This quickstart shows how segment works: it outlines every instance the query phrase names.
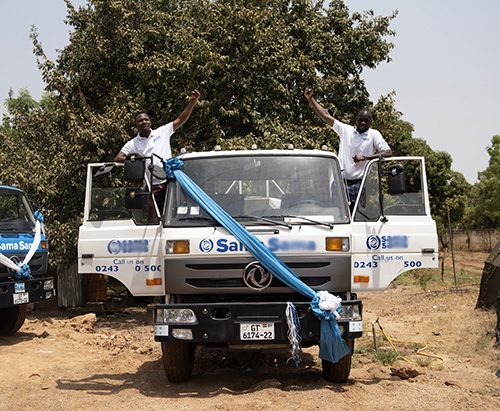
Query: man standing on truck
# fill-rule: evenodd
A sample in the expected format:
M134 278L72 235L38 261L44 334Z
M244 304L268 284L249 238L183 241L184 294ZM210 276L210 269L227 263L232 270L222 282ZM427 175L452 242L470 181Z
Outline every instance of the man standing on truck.
M123 163L127 155L134 152L139 152L146 156L154 154L159 156L163 159L169 159L171 156L171 150L170 141L171 135L189 119L193 109L200 97L200 92L194 89L191 93L191 99L188 105L182 113L173 121L154 130L151 129L151 120L149 116L146 112L141 112L136 115L135 120L135 125L138 130L137 136L125 144L115 158L114 161ZM153 176L153 184L152 191L159 208L162 213L166 190L166 181L157 179ZM155 156L152 163L163 168L160 160Z
M353 211L354 205L359 192L361 181L366 165L366 161L379 157L376 151L385 157L389 157L393 155L389 146L382 136L380 132L371 128L372 120L372 114L370 110L364 109L360 110L356 117L356 127L345 124L336 119L323 107L314 99L312 88L307 88L304 92L304 94L318 116L326 122L336 131L340 138L339 155L339 159L343 170L349 196L351 213Z

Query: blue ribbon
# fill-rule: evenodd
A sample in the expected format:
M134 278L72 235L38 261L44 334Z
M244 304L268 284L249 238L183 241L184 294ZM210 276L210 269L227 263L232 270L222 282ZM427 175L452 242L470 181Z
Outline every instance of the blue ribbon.
M303 295L312 299L311 306L316 316L321 319L320 358L335 363L350 352L349 348L341 336L334 313L319 309L319 298L316 292L300 280L297 275L258 239L237 222L218 205L185 174L181 170L184 162L176 157L165 162L165 169L168 179L176 179L187 194L242 243L245 247L259 262L265 268L285 284Z
M38 211L38 210L34 212L34 216L42 225L44 221L44 218L42 214Z
M14 278L18 280L25 279L32 279L31 272L29 265L25 264L23 264L18 272L15 273Z

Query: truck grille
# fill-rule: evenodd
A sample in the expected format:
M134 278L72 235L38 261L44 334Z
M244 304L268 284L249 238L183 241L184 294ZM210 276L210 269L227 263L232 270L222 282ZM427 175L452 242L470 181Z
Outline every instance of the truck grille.
M31 274L36 276L37 275L45 274L47 261L47 253L35 253L31 259L29 263ZM0 278L7 278L13 276L14 272L10 269L4 265L0 264ZM18 253L14 254L5 254L5 256L9 258L15 255L20 262L24 260L26 253Z
M247 287L242 279L243 278L210 279L200 279L186 278L186 284L199 288L242 288ZM309 277L300 279L308 286L320 286L326 283L331 280L330 277ZM286 287L278 278L274 278L269 287Z

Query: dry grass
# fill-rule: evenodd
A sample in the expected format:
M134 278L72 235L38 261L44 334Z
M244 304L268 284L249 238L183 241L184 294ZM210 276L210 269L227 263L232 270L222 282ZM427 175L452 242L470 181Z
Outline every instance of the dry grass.
M359 296L364 300L365 312L364 316L366 332L362 339L357 341L358 355L363 356L373 350L372 322L378 319L389 337L397 340L418 342L420 347L425 344L429 347L425 352L437 355L445 359L443 367L449 367L457 363L471 363L480 368L495 372L499 370L500 351L494 347L495 341L496 311L475 310L484 260L489 254L460 252L456 256L456 276L458 286L455 286L451 260L445 262L445 278L441 281L441 270L416 270L399 277L384 294L369 294ZM415 356L416 346L397 343L396 347L402 356L407 356L414 361L423 361L424 357ZM378 340L382 347L390 346L379 335Z

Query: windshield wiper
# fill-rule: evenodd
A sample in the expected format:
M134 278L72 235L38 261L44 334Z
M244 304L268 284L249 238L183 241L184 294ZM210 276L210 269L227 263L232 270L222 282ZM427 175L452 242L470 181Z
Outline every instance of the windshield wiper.
M281 218L298 218L317 225L322 225L332 229L334 228L334 225L326 222L323 222L311 219L306 217L293 215L277 215L279 216L274 216L272 217Z
M274 225L283 226L289 229L290 231L293 227L289 224L287 224L283 222L276 221L272 219L258 216L248 215L239 215L232 218L236 219L241 218L253 219L270 223ZM280 217L279 215L278 218Z
M205 221L211 223L210 225L215 226L219 225L219 224L214 218L210 217L203 217L199 216L201 217L186 217L178 218L179 221L193 221L191 222L200 221Z

